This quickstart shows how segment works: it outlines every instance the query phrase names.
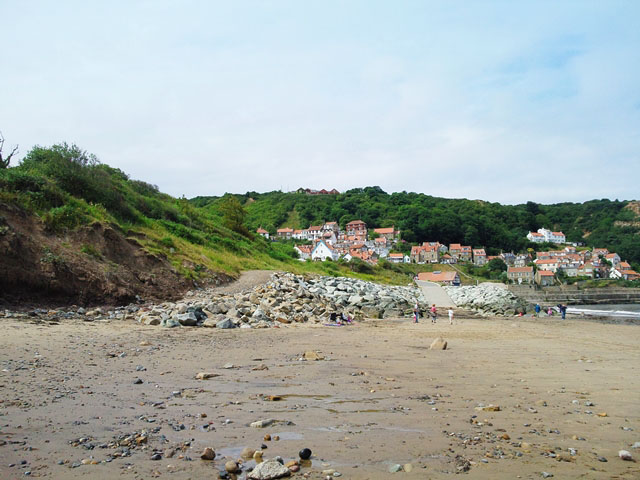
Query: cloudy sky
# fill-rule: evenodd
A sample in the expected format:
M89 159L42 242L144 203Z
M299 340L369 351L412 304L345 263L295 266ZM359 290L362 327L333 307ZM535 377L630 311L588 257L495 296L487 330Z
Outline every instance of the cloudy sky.
M9 146L19 143L22 156L35 144L74 143L98 156L100 160L175 196L218 195L228 192L291 190L299 187L348 189L379 184L385 191L412 191L450 198L474 198L505 203L583 201L596 198L639 199L640 190L640 1L623 1L389 1L265 1L40 1L6 0L0 1L0 128Z

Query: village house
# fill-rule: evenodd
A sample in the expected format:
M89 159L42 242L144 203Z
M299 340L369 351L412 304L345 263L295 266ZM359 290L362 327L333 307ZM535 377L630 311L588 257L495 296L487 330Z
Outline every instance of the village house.
M264 229L261 227L259 227L256 231L257 234L265 238L265 239L269 239L269 232Z
M640 274L633 270L624 270L616 268L612 268L610 274L610 278L618 279L622 279L630 281L635 280L640 280Z
M311 241L313 241L318 240L322 238L323 231L322 230L322 226L310 226L307 230L308 232L307 236L308 235L307 239Z
M444 253L440 258L440 263L445 264L455 264L457 263L457 259L454 257L453 257L447 253Z
M397 241L398 238L400 233L399 231L396 231L394 227L390 227L388 228L374 228L374 232L382 237L386 238L388 241L393 242Z
M578 268L578 276L584 277L588 277L593 278L594 276L594 271L593 264L589 262L587 262L583 264Z
M504 252L499 255L499 256L504 262L507 266L515 266L516 255L514 253L510 252Z
M461 246L460 254L459 256L459 260L466 261L472 261L472 247L470 246Z
M405 256L401 253L392 253L388 254L387 259L390 263L404 263Z
M304 261L310 258L311 258L312 250L312 246L310 245L296 245L295 244L294 249L298 254L299 260Z
M328 232L332 232L333 233L337 236L338 235L340 230L339 227L338 223L334 221L335 222L327 222L323 224L322 229L324 233Z
M454 271L437 271L435 272L420 272L418 275L418 280L422 281L426 281L444 284L444 285L459 286L460 284L460 279L458 273Z
M355 220L348 223L347 224L345 229L348 236L358 236L366 238L367 232L367 227L364 221L359 220Z
M527 266L530 262L531 264L532 259L531 255L527 253L523 253L521 254L515 255L513 266L518 267L522 267Z
M477 266L482 266L486 264L488 260L487 261L487 256L485 250L483 249L473 249L473 263Z
M311 256L312 260L317 261L324 261L328 259L336 261L338 259L338 255L333 248L326 244L324 241L320 240L315 246L312 251Z
M542 243L547 242L551 243L562 244L566 243L566 239L565 235L561 232L555 232L548 230L544 228L540 228L537 232L529 232L527 236L528 240L534 243Z
M554 273L558 270L559 263L558 259L550 259L542 260L536 259L534 262L540 271L541 270L550 271ZM517 267L520 268L531 268L529 267Z
M423 264L428 263L438 263L440 256L440 251L436 242L436 245L424 242L422 246L413 246L410 255L410 261L413 263Z
M277 230L277 236L279 239L290 240L292 237L294 230L290 228L282 228Z
M512 282L520 284L524 283L531 284L534 279L533 271L533 267L507 267L507 278Z
M605 254L605 259L610 262L613 267L617 267L621 261L621 259L617 253L610 253L606 255Z
M535 277L535 283L541 286L549 286L553 285L554 281L554 273L550 271L538 270L535 274L534 279Z

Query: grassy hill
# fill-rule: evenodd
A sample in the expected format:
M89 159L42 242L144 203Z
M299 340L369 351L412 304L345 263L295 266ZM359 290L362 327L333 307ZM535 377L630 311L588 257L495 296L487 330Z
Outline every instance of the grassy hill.
M236 196L247 208L247 225L251 230L261 226L272 232L281 227L305 227L325 221L338 221L343 228L350 220L361 219L370 226L381 227L395 226L401 230L403 239L409 242L438 241L444 244L460 243L474 247L485 247L491 256L504 251L524 251L528 248L549 248L548 245L532 245L526 239L527 232L543 227L557 231L563 231L570 242L583 242L588 246L606 247L640 268L640 202L601 199L578 203L566 203L546 205L529 202L518 205L505 205L477 200L436 198L425 194L406 192L386 193L377 186L351 190L339 195L322 195L314 196L301 193L270 192L266 193L249 192ZM194 205L205 208L215 205L221 200L216 197L198 197L191 200Z

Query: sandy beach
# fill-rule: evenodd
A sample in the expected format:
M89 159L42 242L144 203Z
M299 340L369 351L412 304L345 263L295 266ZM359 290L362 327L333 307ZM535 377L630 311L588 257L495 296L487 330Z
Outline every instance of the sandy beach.
M443 317L434 326L429 319L415 325L410 319L370 320L350 326L284 325L280 328L223 330L198 328L164 329L123 320L90 322L0 318L0 479L37 478L217 478L227 460L238 459L243 448L263 449L263 458L297 459L300 448L311 448L313 456L292 478L326 479L327 475L364 479L403 478L447 478L467 470L470 479L514 478L539 479L544 471L558 478L640 479L639 463L618 459L618 450L627 450L640 460L640 451L631 448L640 438L640 326L608 325L589 321L521 318L480 319L459 317L453 326ZM448 350L428 350L433 339L440 336L448 340ZM199 459L204 447L212 447L217 455L213 462ZM275 421L262 429L249 426L259 420ZM216 374L207 380L195 379L199 371ZM302 360L306 352L316 352L318 360ZM244 469L256 463L246 460Z

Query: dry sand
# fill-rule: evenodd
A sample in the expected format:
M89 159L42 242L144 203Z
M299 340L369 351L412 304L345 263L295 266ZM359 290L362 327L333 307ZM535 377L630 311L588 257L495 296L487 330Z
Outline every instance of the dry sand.
M0 348L0 479L41 477L54 478L216 478L226 460L238 458L243 447L258 449L265 444L264 459L279 455L290 461L303 446L313 450L312 462L293 478L325 478L331 468L346 478L448 478L469 460L469 478L541 478L543 470L559 478L640 479L640 464L618 459L618 450L627 449L640 459L640 450L630 449L640 438L640 327L573 320L493 319L464 319L452 326L446 321L413 324L410 319L369 321L346 327L299 325L264 330L166 329L122 321L63 321L57 325L25 319L2 318ZM109 442L146 430L147 442L130 449L132 456L105 461L122 448L108 447ZM446 351L428 350L431 341L440 335L450 343ZM219 455L213 463L200 460L200 452L209 445ZM264 419L279 420L268 428L251 428L248 423ZM305 351L318 351L324 360L300 361ZM220 375L208 380L195 380L196 373L204 371ZM392 464L409 465L406 472L388 473ZM499 406L500 411L478 411L479 404ZM280 440L263 441L264 434L278 435ZM154 449L162 453L162 460L151 461ZM72 441L85 438L77 447Z

